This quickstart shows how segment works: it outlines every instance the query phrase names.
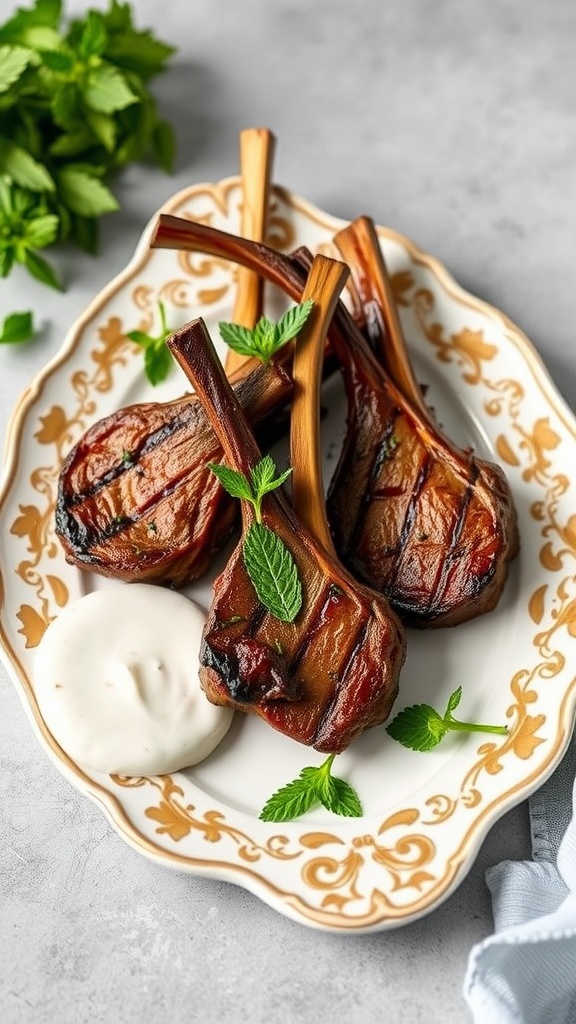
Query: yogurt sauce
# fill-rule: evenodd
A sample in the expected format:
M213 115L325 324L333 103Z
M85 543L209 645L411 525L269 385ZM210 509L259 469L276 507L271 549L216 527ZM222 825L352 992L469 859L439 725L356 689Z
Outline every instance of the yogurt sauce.
M34 661L33 686L43 719L59 745L80 766L107 773L133 776L160 775L188 767L206 758L226 734L234 715L231 709L211 705L201 689L198 676L198 655L205 616L201 609L182 594L149 584L129 584L91 593L66 606L46 630Z

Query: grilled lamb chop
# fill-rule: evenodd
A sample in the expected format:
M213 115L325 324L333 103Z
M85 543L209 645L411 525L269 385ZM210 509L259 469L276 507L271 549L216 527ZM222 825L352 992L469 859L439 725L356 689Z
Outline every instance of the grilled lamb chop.
M200 402L194 394L171 402L142 403L124 408L92 425L68 455L60 473L56 509L56 529L68 561L82 568L125 581L159 581L179 586L202 575L229 537L238 520L236 503L224 492L206 464L221 459L221 449ZM236 383L237 399L253 423L261 422L285 404L293 392L291 379L280 361L258 366Z
M262 504L262 522L278 536L291 553L300 573L303 603L293 622L281 622L260 603L244 564L241 541L214 587L214 596L202 641L200 679L210 701L254 714L293 739L325 752L341 752L366 728L387 719L397 691L399 673L406 653L402 627L384 599L355 582L327 548L330 535L315 536L314 524L298 520L285 498L276 490L266 495ZM231 467L248 477L261 455L201 320L173 334L168 344L200 396ZM347 272L342 265L318 256L303 297L315 300L315 307L297 345L323 346L324 333ZM301 507L323 507L322 478L311 480L307 469L299 482L299 465L293 468ZM243 501L243 538L253 522L253 507ZM307 451L301 451L301 430L295 443L298 461L307 463ZM303 428L307 418L297 411ZM301 497L311 485L313 491Z
M518 550L517 520L509 488L502 469L458 447L445 436L427 409L410 363L390 282L372 220L361 218L337 234L334 240L352 271L353 282L363 308L367 332L374 349L388 371L389 381L382 387L382 374L375 380L373 364L359 345L350 346L342 364L348 400L348 430L341 457L329 488L328 513L338 551L351 570L387 595L405 622L420 626L453 625L494 608L501 594L510 560Z

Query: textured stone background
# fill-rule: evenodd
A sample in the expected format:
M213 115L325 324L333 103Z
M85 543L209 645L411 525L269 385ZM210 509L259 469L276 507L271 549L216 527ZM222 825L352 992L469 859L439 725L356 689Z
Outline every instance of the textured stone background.
M464 286L504 310L531 338L569 404L576 403L575 322L576 157L574 48L576 9L571 0L492 0L464 3L459 0L178 0L137 0L138 20L179 46L179 54L156 89L164 114L177 124L181 150L173 180L150 168L131 168L118 184L123 211L106 220L100 261L62 252L57 261L62 276L72 282L66 295L51 294L18 274L0 286L0 314L34 305L43 324L42 337L26 348L0 352L0 433L3 438L11 409L26 384L57 349L70 324L102 286L127 263L144 222L173 191L195 181L215 180L237 171L237 130L248 125L268 125L278 136L276 179L336 216L351 217L364 212L406 234L440 258ZM525 805L511 812L489 833L472 871L453 897L422 921L389 933L352 937L318 933L283 918L237 887L169 872L140 857L119 838L97 807L75 792L49 762L35 740L12 685L0 667L0 1018L10 1024L134 1024L144 1019L262 1024L387 1021L459 1024L469 1018L460 990L470 946L493 929L484 868L502 859L528 856L529 846ZM2 21L13 4L0 0ZM69 0L70 13L85 6Z

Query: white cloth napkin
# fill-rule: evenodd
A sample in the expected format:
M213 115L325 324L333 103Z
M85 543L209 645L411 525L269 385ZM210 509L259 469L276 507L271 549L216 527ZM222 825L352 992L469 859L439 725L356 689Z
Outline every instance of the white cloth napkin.
M551 777L529 800L533 862L503 862L488 870L486 876L493 903L495 934L473 947L469 959L464 985L464 993L476 1024L576 1024L576 732L564 759Z

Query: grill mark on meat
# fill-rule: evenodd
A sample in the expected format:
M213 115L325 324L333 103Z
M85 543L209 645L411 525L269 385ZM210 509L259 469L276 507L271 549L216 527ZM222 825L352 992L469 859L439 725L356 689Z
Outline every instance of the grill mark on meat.
M364 510L378 493L377 483L382 467L390 453L390 445L394 432L397 417L400 413L400 409L394 408L392 416L388 422L386 430L375 453L370 471L368 484L362 501L358 508L353 528L350 534L344 553L348 558L353 553L357 546L363 528Z
M349 673L353 668L356 660L361 651L367 636L371 620L369 616L363 623L361 628L358 632L349 654L346 664L337 677L333 678L333 690L331 699L324 708L313 735L312 746L319 741L321 735L326 727L326 723L330 721L332 717L342 690L347 684L346 680Z
M185 486L188 480L188 475L184 468L180 475L160 491L154 493L151 497L138 511L137 515L122 515L112 519L101 529L91 529L84 524L81 517L76 517L65 501L58 501L56 512L56 523L58 531L67 538L69 542L76 550L76 557L87 562L91 560L90 549L118 535L130 527L136 525L155 511L160 503L174 494L180 487ZM125 468L134 469L133 465Z
M464 530L466 517L474 496L474 486L479 475L479 470L476 464L472 463L470 470L470 479L467 483L462 498L460 512L456 519L455 526L451 536L447 556L443 564L441 578L429 606L432 613L437 614L443 610L442 600L449 582L450 572L459 555L458 546ZM478 580L475 588L479 593L486 581L494 571L494 567Z
M254 637L262 625L268 613L263 605L259 604L255 609L244 631L250 636Z
M418 501L429 474L431 466L431 460L430 455L426 453L421 465L415 484L411 492L404 519L397 547L401 553L408 543L409 536L414 527Z
M461 537L465 519L465 515L472 496L472 484L467 481L463 493L459 513L456 515L451 537L446 539L446 556L442 564L440 576L425 606L427 615L432 619L443 610L442 599L448 580L449 571L454 563L457 546ZM399 557L394 571L398 572L404 552L410 543L410 536L415 526L416 506L417 500L424 486L432 465L432 461L427 454L422 467L411 500L403 528L399 548ZM413 602L402 600L399 604L405 614L420 613L423 606L423 601ZM478 472L474 466L474 479Z
M218 647L216 643L211 644L203 639L201 646L199 658L200 665L213 670L223 679L230 694L233 699L242 703L250 704L254 703L254 693L249 683L243 676L240 665L236 647L233 643L228 646ZM258 604L250 618L242 622L242 633L244 637L254 638L261 627L268 613L263 605ZM222 625L222 634L226 632L226 626ZM231 622L232 630L236 624Z
M188 416L180 412L151 434L147 435L143 443L129 453L131 460L122 460L108 470L86 490L66 495L65 501L68 506L73 507L88 499L93 497L112 482L130 470L137 470L141 458L149 453L172 437L176 433L187 426L192 418L192 410L188 406Z

